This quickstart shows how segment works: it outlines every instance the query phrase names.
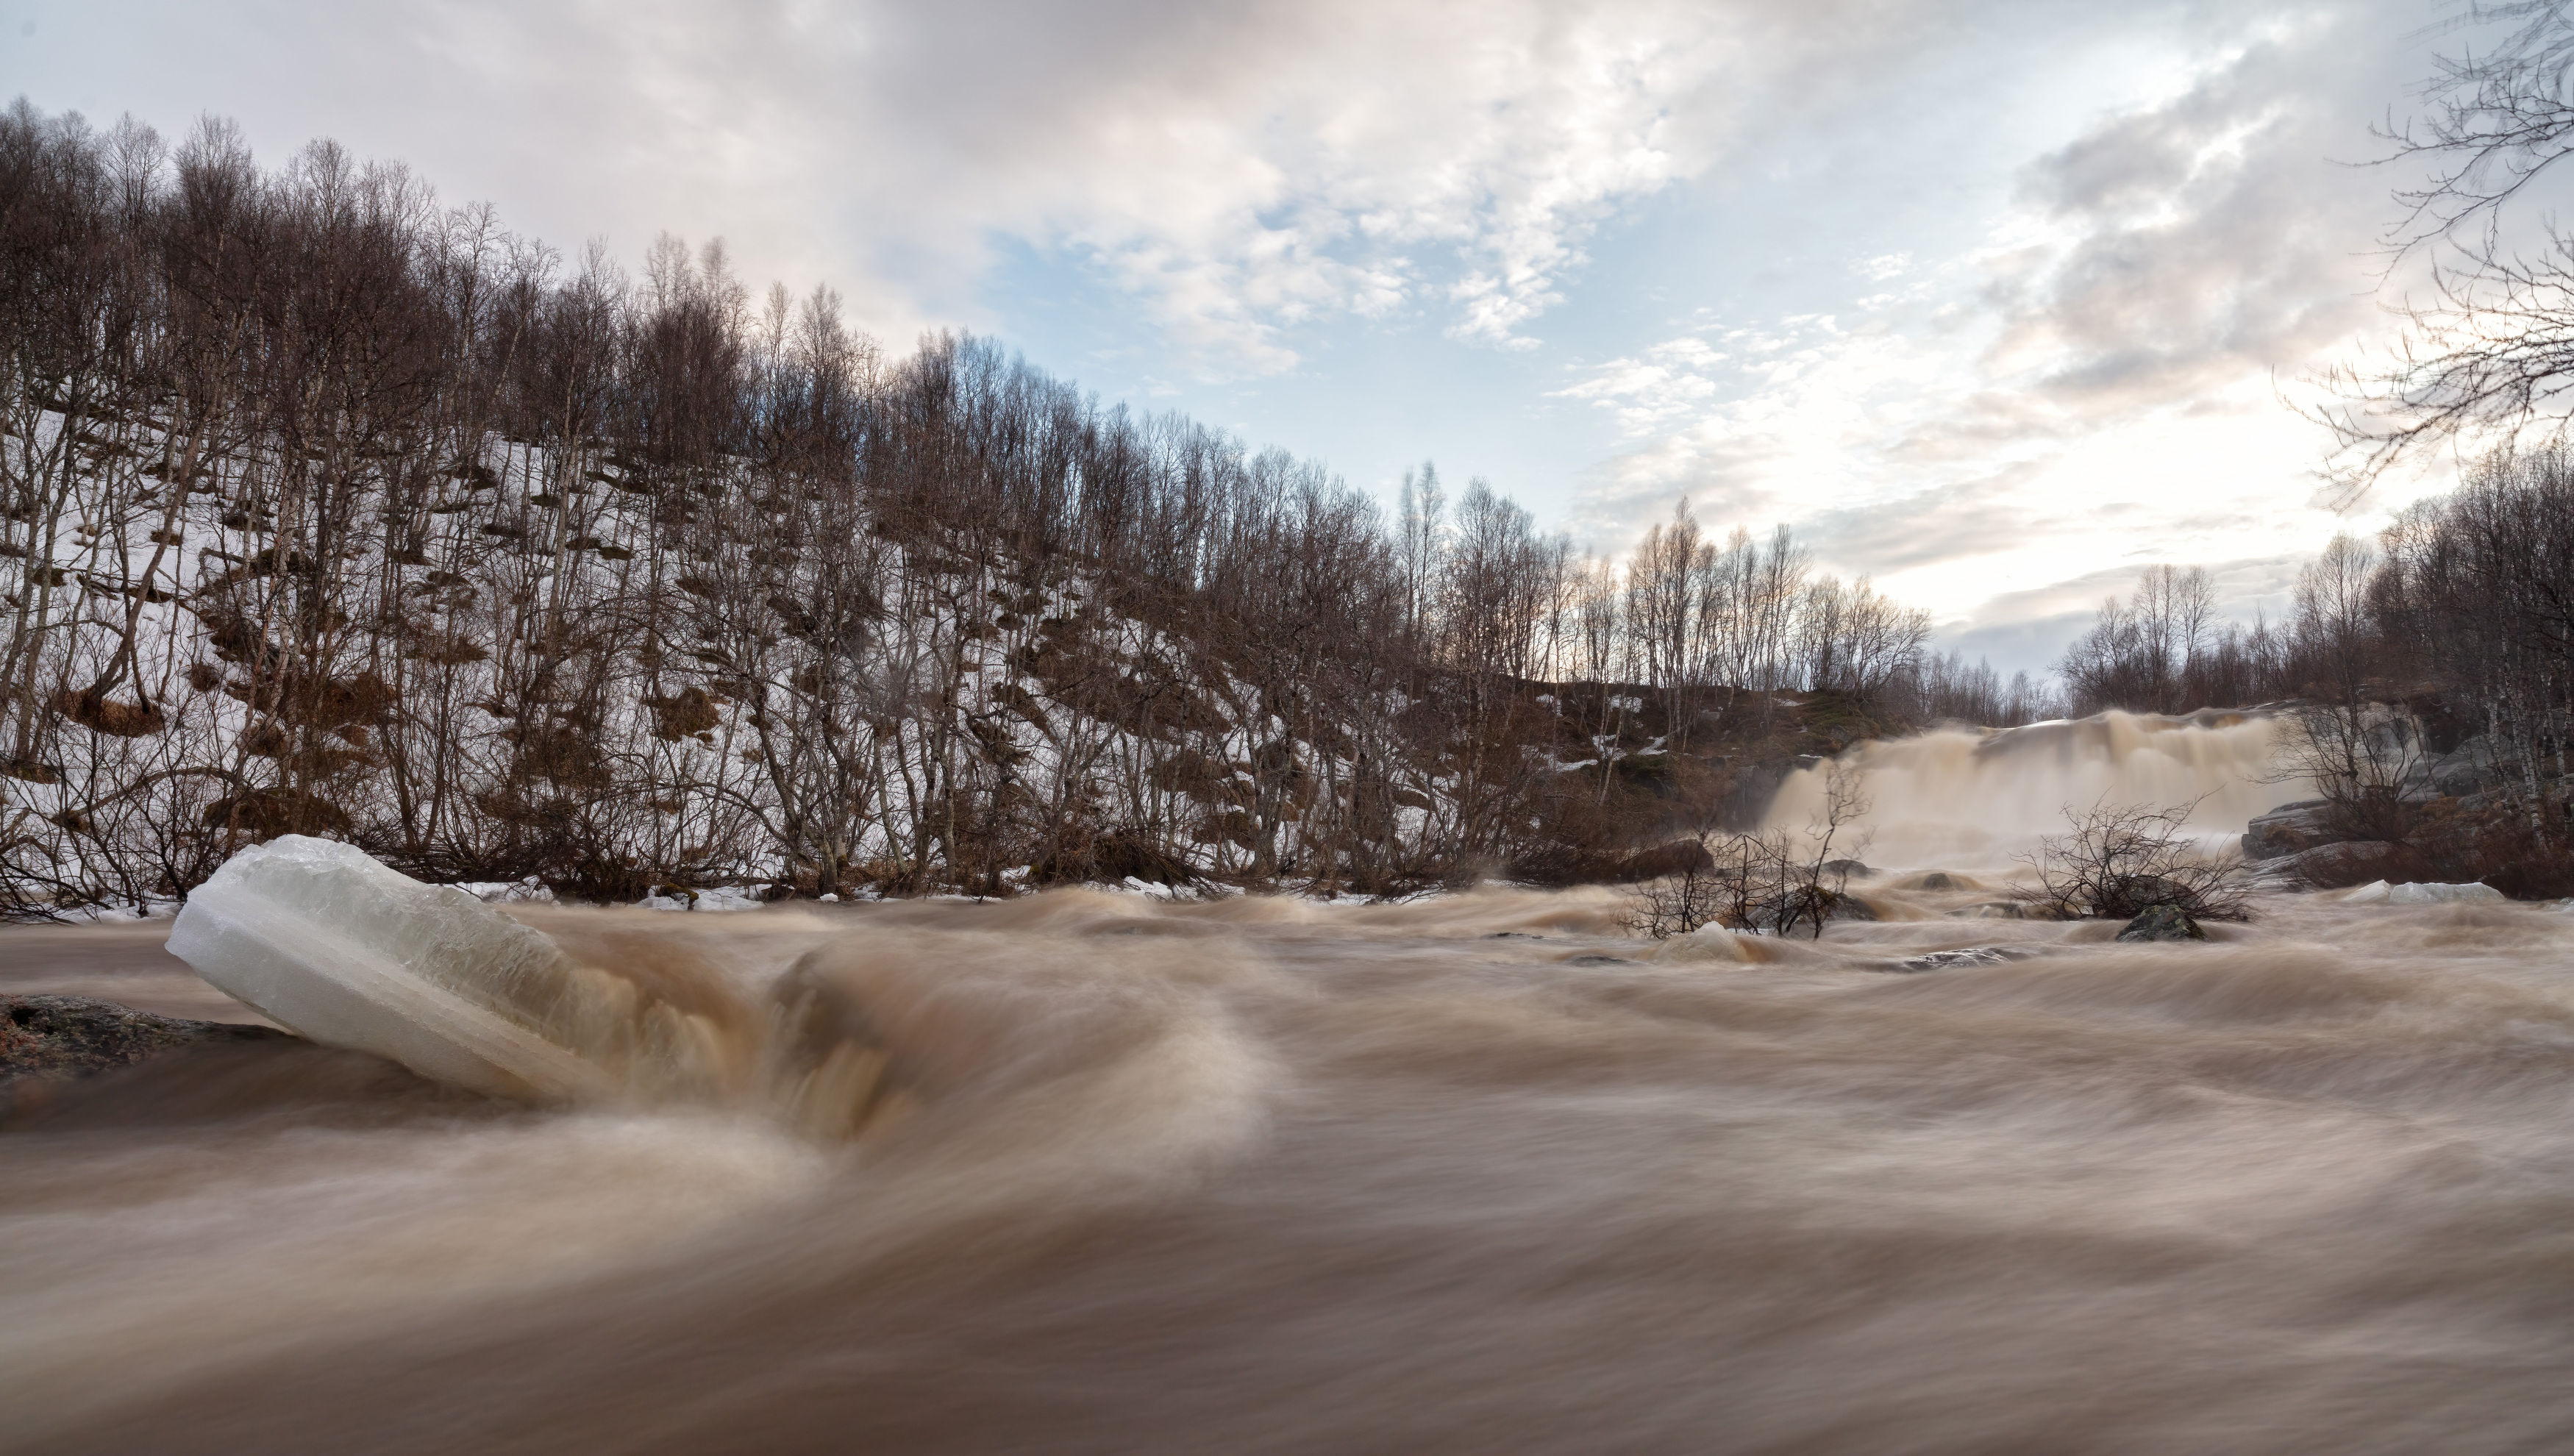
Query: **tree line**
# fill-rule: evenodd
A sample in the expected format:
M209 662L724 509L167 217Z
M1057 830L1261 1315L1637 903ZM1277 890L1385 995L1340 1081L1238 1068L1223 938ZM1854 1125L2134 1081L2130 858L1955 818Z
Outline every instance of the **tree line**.
M2426 877L2494 877L2536 893L2574 890L2574 785L2567 753L2574 734L2574 454L2546 448L2494 454L2472 465L2459 488L2408 506L2375 540L2339 535L2298 571L2290 613L2279 622L2218 622L2215 595L2203 569L2150 568L2132 595L2108 600L2058 664L2075 708L2178 713L2204 707L2269 707L2287 721L2285 770L2321 791L2344 838L2389 846L2390 867Z
M1498 868L1609 862L1677 814L1668 760L1772 725L1784 694L1825 694L1893 717L2039 713L2043 696L1925 650L1927 617L1819 572L1788 532L1703 534L1685 505L1624 564L1584 554L1479 480L1450 495L1430 465L1407 478L1395 516L1321 467L1185 420L1103 404L981 339L936 335L899 360L849 325L831 291L750 290L720 248L657 240L635 275L597 246L572 259L505 229L487 206L444 207L416 176L319 142L264 170L229 123L205 121L178 147L130 120L106 131L20 103L0 118L0 544L16 573L0 667L0 911L25 915L180 895L241 844L286 832L330 833L436 879L544 879L589 894L759 879L808 891L976 889L1085 877L1283 881L1373 892Z

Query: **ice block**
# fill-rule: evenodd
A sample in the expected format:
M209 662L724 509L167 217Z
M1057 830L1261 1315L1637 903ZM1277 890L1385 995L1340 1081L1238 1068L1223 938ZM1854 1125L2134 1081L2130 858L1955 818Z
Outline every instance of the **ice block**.
M612 972L582 964L549 937L462 890L415 881L347 843L288 834L243 850L188 896L167 945L214 985L314 1041L381 1054L439 1081L520 1100L558 1102L710 1091L724 1078L720 1032Z

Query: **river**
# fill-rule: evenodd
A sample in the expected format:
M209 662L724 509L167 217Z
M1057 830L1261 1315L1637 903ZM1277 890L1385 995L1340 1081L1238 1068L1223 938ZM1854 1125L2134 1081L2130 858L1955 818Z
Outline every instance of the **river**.
M2114 926L1975 917L2005 881L1989 845L1983 868L1859 881L1881 919L1834 922L1823 937L1659 946L1623 932L1619 891L1490 889L1395 906L1061 892L1014 900L777 908L734 915L531 908L525 916L573 946L756 1000L787 971L863 1013L894 1092L831 1129L759 1101L540 1111L441 1089L376 1059L292 1042L228 1045L24 1097L0 1133L0 1449L15 1451L1895 1452L2529 1451L2574 1443L2574 919L2530 904L2353 905L2280 894L2206 944L2114 944ZM0 933L0 989L84 989L181 1011L208 1004L144 926ZM1910 956L1996 945L2017 958L1904 974Z

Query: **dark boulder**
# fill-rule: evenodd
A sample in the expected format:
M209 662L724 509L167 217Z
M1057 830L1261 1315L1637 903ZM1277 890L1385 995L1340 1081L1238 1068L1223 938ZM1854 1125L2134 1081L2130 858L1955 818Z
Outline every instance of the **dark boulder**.
M2255 861L2275 859L2338 840L2343 837L2334 827L2328 801L2319 799L2286 804L2252 818L2242 839L2244 858Z
M2262 865L2263 876L2291 879L2315 888L2345 887L2388 877L2399 852L2394 844L2376 840L2355 840L2320 844Z
M1622 862L1617 871L1617 878L1631 882L1655 879L1710 869L1713 864L1712 856L1703 841L1692 838L1675 840L1638 852Z
M1876 872L1872 867L1855 858L1836 858L1823 863L1821 867L1825 873L1851 878L1871 878Z
M68 1077L113 1069L168 1050L204 1043L293 1038L288 1033L263 1025L213 1022L155 1015L109 1001L73 996L0 994L0 1085L24 1077Z
M2203 940L2207 938L2202 928L2176 904L2164 903L2150 906L2127 923L2114 938L2119 942L2129 942Z
M1844 892L1835 892L1827 889L1818 891L1824 896L1825 918L1859 921L1878 921L1881 917L1876 908L1860 896Z
M2426 764L2423 775L2439 795L2465 795L2493 787L2505 781L2509 775L2510 764L2498 755L2490 736L2479 733L2461 743L2457 748Z

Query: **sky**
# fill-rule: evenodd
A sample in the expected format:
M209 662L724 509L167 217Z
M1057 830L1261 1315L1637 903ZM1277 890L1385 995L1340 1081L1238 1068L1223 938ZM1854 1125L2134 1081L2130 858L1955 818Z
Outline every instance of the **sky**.
M1480 476L1592 551L1622 552L1685 501L1705 529L1792 527L1827 569L1932 611L1939 645L2041 671L2101 601L2156 562L2206 565L2235 612L2280 614L2300 558L2456 478L2441 460L2336 514L2316 478L2330 439L2304 415L2324 371L2392 348L2404 276L2387 277L2381 244L2403 176L2372 129L2403 118L2438 52L2461 43L2444 0L2086 4L2068 0L1720 0L1204 3L574 3L414 0L402 5L0 0L0 94L106 124L127 113L177 138L205 113L233 118L272 165L318 136L413 167L450 203L492 202L509 225L573 253L594 238L637 267L656 233L723 241L745 280L837 288L854 318L898 351L927 329L985 333L1110 401L1179 412L1312 458L1391 501L1404 471L1431 460L1452 485Z

